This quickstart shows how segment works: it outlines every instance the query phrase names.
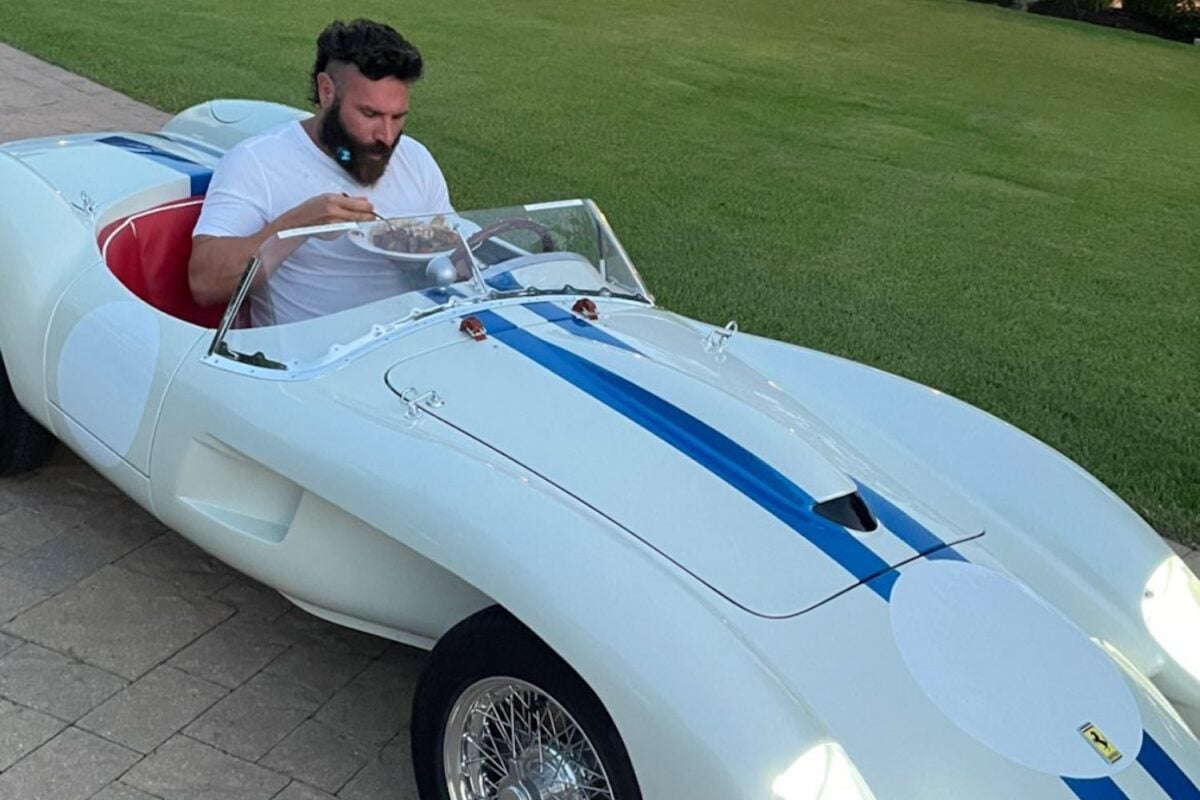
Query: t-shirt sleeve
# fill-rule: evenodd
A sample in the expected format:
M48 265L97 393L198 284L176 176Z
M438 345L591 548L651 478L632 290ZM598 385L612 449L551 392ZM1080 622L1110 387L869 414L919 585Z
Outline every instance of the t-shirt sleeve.
M428 179L428 193L430 208L438 213L448 213L454 211L449 194L448 186L443 174L438 166L431 156L430 161L430 171Z
M270 189L261 166L248 148L235 146L222 157L215 170L192 236L243 237L255 234L271 221L268 215Z
M441 170L432 155L424 145L412 140L416 166L419 174L423 193L422 206L430 213L448 213L454 211L450 198L447 183Z

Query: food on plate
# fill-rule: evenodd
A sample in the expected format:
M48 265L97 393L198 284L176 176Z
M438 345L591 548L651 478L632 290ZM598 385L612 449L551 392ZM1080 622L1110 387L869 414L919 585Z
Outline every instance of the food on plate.
M430 254L452 249L459 243L460 238L456 230L448 225L444 216L438 215L428 222L421 220L391 220L385 225L379 225L371 236L371 243L378 248L396 253L419 254Z

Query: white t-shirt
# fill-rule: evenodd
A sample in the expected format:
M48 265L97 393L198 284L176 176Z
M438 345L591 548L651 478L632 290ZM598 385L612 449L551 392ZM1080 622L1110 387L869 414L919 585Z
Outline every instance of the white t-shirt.
M452 212L446 181L429 151L416 140L403 135L382 177L371 187L363 187L312 141L298 121L293 121L239 143L224 155L214 173L193 236L249 237L286 212L319 194L338 193L367 197L385 218ZM257 326L294 322L334 312L414 289L396 264L363 251L344 238L332 242L309 240L284 261L264 286L253 290L251 320Z

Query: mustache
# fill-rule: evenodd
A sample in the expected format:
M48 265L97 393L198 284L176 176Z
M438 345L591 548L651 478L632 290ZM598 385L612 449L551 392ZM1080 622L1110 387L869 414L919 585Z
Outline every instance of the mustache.
M341 103L338 99L327 111L321 123L318 134L318 138L339 164L357 180L365 185L372 185L382 176L393 153L402 137L401 131L390 144L374 142L366 143L356 140L348 131L341 118Z
M320 126L319 137L325 145L335 152L339 160L346 160L342 153L349 153L351 157L365 154L385 156L393 152L403 135L402 130L390 143L362 142L352 137L341 119L341 102L337 102L326 112Z

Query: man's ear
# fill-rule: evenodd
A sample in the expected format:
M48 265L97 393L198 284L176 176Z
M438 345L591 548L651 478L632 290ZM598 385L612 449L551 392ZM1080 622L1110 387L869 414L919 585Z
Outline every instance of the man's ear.
M336 86L332 77L328 72L322 72L317 74L317 87L320 106L323 110L328 109L333 103L336 93Z

